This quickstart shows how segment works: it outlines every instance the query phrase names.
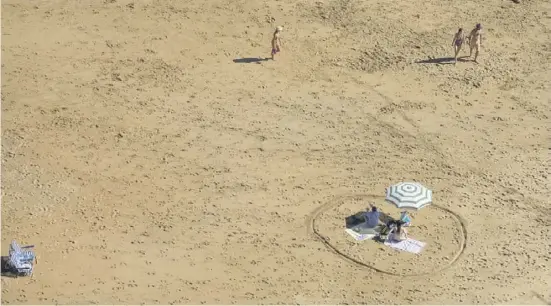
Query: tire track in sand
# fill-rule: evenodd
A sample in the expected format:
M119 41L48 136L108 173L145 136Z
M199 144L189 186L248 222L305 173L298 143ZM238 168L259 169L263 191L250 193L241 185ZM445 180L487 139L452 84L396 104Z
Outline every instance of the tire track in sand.
M358 197L369 197L373 198L384 199L384 197L370 194L354 194L352 195L345 195L335 196L330 200L313 211L307 218L306 222L307 230L307 234L322 243L331 251L346 261L359 267L372 270L376 272L388 275L403 277L424 276L436 274L449 268L455 264L461 257L463 255L467 245L468 235L466 228L465 221L461 216L451 210L433 203L431 206L441 210L453 216L456 221L460 224L462 235L462 240L459 246L460 247L459 251L454 255L446 265L438 269L427 272L406 274L391 272L363 262L353 258L341 251L331 243L329 242L327 238L318 231L316 227L316 220L318 216L331 209L340 206L338 200L347 199L352 199Z

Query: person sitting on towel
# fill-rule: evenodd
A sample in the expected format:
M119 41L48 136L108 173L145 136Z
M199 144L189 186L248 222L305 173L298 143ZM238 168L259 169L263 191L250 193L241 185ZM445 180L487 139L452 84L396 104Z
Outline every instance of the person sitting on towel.
M404 227L409 227L411 224L411 219L407 212L408 211L402 211L400 215L400 220L403 224L401 225Z
M408 238L407 231L404 227L403 229L402 226L401 222L399 222L394 230L392 230L388 238L390 242L391 241L394 241L399 242L407 239Z
M373 206L371 206L371 211L367 211L364 216L365 216L366 227L368 228L372 228L376 227L379 223L380 212L378 211L377 207Z

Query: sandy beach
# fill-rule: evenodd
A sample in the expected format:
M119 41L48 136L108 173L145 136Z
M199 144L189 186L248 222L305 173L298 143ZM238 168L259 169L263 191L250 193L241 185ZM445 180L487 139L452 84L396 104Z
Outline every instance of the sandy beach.
M551 303L551 213L550 148L551 123L551 2L538 0L438 1L283 0L273 1L211 0L154 0L26 1L2 1L2 125L2 256L7 255L11 240L34 245L38 260L33 277L2 277L2 304L516 304L531 305ZM434 204L414 213L410 235L427 244L419 255L397 251L374 241L357 242L344 232L345 218L375 203L383 212L396 216L399 210L384 201L385 188L400 181L418 181L434 191ZM457 65L452 64L452 37L460 26L468 33L478 22L483 25L484 39L478 65L471 61L466 44ZM274 28L283 25L281 53L268 60Z

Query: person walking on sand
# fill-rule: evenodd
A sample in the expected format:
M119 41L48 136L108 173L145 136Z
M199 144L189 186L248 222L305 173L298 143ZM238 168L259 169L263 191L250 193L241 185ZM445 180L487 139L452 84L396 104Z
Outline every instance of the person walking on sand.
M474 63L478 63L477 59L479 54L480 49L482 45L482 27L480 23L477 23L475 27L470 33L468 39L469 39L470 53L469 57L473 56L472 55L473 49L475 50Z
M280 52L281 46L281 40L280 35L283 29L283 27L281 26L277 26L273 35L272 42L272 46L271 57L273 61L275 58L276 53Z
M462 28L459 28L458 32L454 35L452 43L452 45L454 49L455 55L454 53L455 64L457 63L457 59L463 43L464 43L465 39L464 33Z

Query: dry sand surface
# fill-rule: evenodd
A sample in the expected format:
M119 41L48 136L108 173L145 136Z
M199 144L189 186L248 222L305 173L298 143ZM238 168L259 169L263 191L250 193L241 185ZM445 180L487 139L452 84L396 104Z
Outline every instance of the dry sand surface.
M39 260L33 279L2 277L2 304L64 303L223 303L227 304L284 303L464 303L540 304L550 299L551 269L549 152L551 83L551 5L549 1L465 0L382 1L378 0L270 1L216 0L153 0L25 1L2 1L2 255L6 255L10 239L35 245ZM373 241L357 243L343 231L345 216L364 209L373 199L385 212L397 213L379 198L388 184L415 179L434 190L435 204L452 211L454 215L432 206L415 213L410 234L428 244L419 256L395 252ZM452 56L451 38L460 25L467 31L481 21L486 34L479 66L466 59L455 66L438 59ZM257 59L269 56L271 36L276 25L283 25L283 51L276 61ZM314 229L343 253L363 263L358 265L337 254L313 233Z

